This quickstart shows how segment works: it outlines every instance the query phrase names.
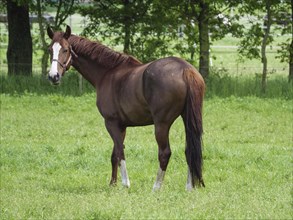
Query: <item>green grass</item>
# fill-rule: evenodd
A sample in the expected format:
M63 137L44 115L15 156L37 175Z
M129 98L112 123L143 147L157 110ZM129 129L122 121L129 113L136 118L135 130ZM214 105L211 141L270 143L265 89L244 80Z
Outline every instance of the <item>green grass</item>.
M0 181L1 219L200 219L205 218L257 219L292 219L292 105L292 101L281 98L234 97L222 98L217 97L207 98L204 104L204 176L206 188L198 189L190 193L185 191L185 186L187 170L184 155L184 132L181 120L177 120L171 129L170 138L172 154L162 190L154 193L151 189L155 179L158 166L156 145L152 126L133 128L128 128L125 142L127 163L131 185L130 189L122 188L120 181L116 187L109 187L111 167L110 158L112 147L112 142L105 128L104 123L95 106L95 93L89 93L79 96L56 94L27 93L1 94L1 142L0 153L1 176Z
M206 81L206 97L226 97L235 96L240 97L253 96L267 98L276 98L293 99L293 91L292 82L290 84L287 77L279 76L269 76L267 80L267 88L265 94L261 88L261 76L257 74L254 76L232 76L228 74L225 69L217 69L213 69L210 77Z
M22 76L5 76L0 73L0 77L1 93L12 94L23 94L27 93L48 94L60 94L64 95L77 96L87 93L91 93L95 91L92 85L82 78L81 85L80 84L80 77L82 76L75 71L70 70L63 78L62 76L62 81L61 86L52 86L48 79L48 76L41 76L37 74L30 77Z

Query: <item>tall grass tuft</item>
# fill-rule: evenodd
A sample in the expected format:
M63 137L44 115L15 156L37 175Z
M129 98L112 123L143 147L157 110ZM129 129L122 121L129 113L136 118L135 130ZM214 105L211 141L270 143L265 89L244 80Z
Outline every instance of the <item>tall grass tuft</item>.
M50 83L47 76L41 75L34 75L30 77L20 76L8 76L1 74L0 76L1 84L1 93L14 94L34 93L39 94L57 94L74 96L78 96L87 93L93 92L94 90L92 86L84 79L82 81L82 88L80 85L80 79L79 74L74 71L68 73L62 78L62 82L59 86L55 86Z
M247 76L243 75L237 76L232 76L227 73L224 68L224 70L213 70L210 75L208 79L206 79L206 97L228 97L233 96L240 97L253 96L267 98L276 98L293 99L293 90L292 83L289 83L287 78L283 76L269 76L267 84L267 91L263 94L261 87L261 76L257 74Z
M292 83L288 83L287 77L278 75L278 76L271 75L268 79L266 93L263 93L261 89L261 77L257 74L254 76L250 75L246 76L245 75L235 76L229 75L225 69L219 70L213 69L208 79L206 79L206 98L217 97L228 97L232 96L241 97L252 96L268 98L274 98L293 99L293 88ZM82 89L80 85L80 77L78 73L74 71L70 71L64 76L60 86L52 86L46 76L35 75L30 77L20 76L8 76L4 74L0 74L0 83L1 93L10 94L22 94L26 93L47 94L57 94L75 96L79 96L86 93L91 93L95 91L93 87L84 79L82 81Z

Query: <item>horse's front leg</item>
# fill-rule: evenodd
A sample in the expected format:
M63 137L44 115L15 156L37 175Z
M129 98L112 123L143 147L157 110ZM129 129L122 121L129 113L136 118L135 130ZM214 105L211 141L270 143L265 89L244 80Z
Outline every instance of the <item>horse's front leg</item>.
M106 127L114 143L114 145L111 157L112 169L112 175L110 183L110 185L115 185L117 182L117 176L118 166L120 166L121 175L122 181L122 185L127 186L125 187L130 187L130 183L127 172L125 159L123 142L124 142L126 132L126 128L124 127L119 126L118 123L111 121L107 121L106 119Z

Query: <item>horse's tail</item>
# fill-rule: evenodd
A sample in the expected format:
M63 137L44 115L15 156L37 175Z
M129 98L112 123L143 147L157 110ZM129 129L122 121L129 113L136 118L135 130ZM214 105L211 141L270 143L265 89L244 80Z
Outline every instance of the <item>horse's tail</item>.
M183 77L187 87L187 93L185 106L182 115L185 127L186 137L186 147L185 151L187 163L188 165L192 180L192 186L198 185L199 186L205 186L202 176L202 166L203 162L202 157L202 135L203 131L202 124L202 109L205 86L204 81L200 74L194 69L189 68L184 70Z

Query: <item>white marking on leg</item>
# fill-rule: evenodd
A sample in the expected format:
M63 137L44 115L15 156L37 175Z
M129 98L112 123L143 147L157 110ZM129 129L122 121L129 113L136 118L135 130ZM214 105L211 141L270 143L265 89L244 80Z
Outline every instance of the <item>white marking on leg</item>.
M122 185L128 187L128 188L130 187L130 183L127 172L126 166L126 162L125 160L121 160L120 165L120 169L122 181Z
M153 187L153 191L159 190L161 188L164 178L165 174L165 170L164 172L160 167L158 170L156 181Z
M189 168L188 166L188 171L187 180L186 189L187 191L191 191L193 189L192 184L192 178L191 173Z
M61 43L55 42L52 47L53 53L53 59L58 60L60 49L62 48L60 44ZM58 62L55 61L51 63L51 67L49 73L50 76L53 77L58 73Z

